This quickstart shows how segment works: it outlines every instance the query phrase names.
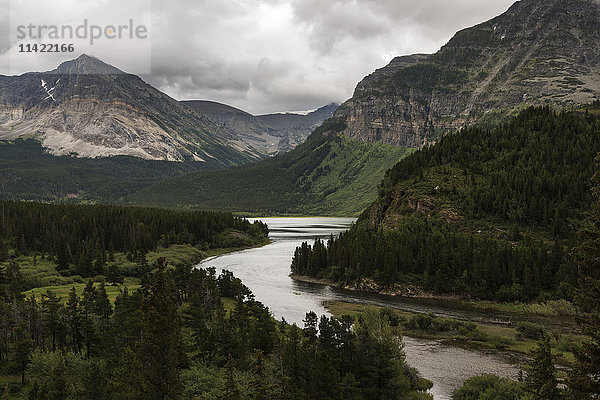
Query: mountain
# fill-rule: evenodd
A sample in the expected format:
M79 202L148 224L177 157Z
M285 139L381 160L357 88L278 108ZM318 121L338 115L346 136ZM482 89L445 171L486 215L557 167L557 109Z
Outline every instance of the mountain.
M129 155L151 160L185 161L190 160L223 166L236 165L257 159L256 155L227 141L227 132L220 126L149 85L137 76L125 73L93 57L83 55L75 60L65 62L53 71L27 73L20 76L0 76L0 139L9 140L21 137L34 137L40 140L45 148L53 155L64 155L73 154L79 157L102 157L118 155Z
M331 103L305 115L293 113L273 114L255 116L233 107L215 102L194 100L182 102L199 113L204 115L219 125L224 127L228 134L227 139L241 148L245 148L249 151L263 156L272 155L289 151L306 140L310 133L326 119L332 117L338 105Z
M473 123L491 124L515 113L525 105L555 105L560 107L589 102L600 96L600 2L594 0L523 0L517 2L505 13L491 20L459 32L434 55L416 55L396 58L390 64L367 77L358 85L352 98L339 107L335 116L345 119L347 126L344 135L356 140L414 147L418 147L437 140L442 135Z
M211 175L201 172L160 182L124 199L135 203L146 202L152 205L167 204L174 207L215 208L229 207L236 211L290 213L356 214L376 196L378 176L415 148L438 141L444 135L458 130L467 124L494 127L530 104L550 104L559 107L586 102L600 95L600 27L597 23L600 13L598 3L585 0L551 0L544 2L524 0L514 4L507 12L485 23L460 31L436 55L419 54L395 58L390 64L366 77L357 85L353 97L338 108L333 117L325 122L306 143L288 154L259 164ZM400 147L398 152L382 147L367 149L358 142ZM270 116L262 120L271 123L299 117ZM237 113L235 118L247 120L250 116ZM364 159L368 153L373 159ZM376 156L369 152L382 152Z

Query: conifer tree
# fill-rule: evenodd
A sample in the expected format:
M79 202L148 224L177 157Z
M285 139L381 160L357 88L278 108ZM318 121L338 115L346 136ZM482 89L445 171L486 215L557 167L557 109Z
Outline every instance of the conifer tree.
M531 395L533 400L557 400L562 398L561 394L558 388L558 382L556 376L556 369L554 363L554 359L551 352L550 339L545 336L538 342L537 347L532 353L532 360L526 367L526 371L525 384L527 391Z
M138 356L143 367L142 371L144 378L145 398L149 400L173 400L179 398L180 387L179 374L180 329L176 294L173 281L166 271L167 264L165 258L159 258L155 264L156 270L148 293L144 299L142 305L144 324L142 332L142 338L138 346Z
M579 322L583 332L590 337L590 341L585 341L580 349L575 349L576 363L568 377L569 399L600 399L600 393L600 171L595 175L594 184L594 193L596 201L592 221L592 230L588 234L588 239L582 249L582 255L579 261L580 289L576 297L576 302L579 313Z

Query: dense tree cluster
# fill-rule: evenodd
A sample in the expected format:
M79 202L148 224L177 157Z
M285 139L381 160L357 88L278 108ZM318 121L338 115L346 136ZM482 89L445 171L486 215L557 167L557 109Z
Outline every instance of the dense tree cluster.
M597 113L567 112L556 113L549 108L529 108L508 123L492 130L475 127L464 129L457 134L447 136L433 146L421 149L400 162L387 173L382 183L380 192L383 196L398 184L407 185L410 180L418 180L435 168L461 171L464 178L463 187L457 187L452 202L465 215L475 218L494 218L524 224L533 224L552 227L569 226L569 218L581 218L581 213L591 208L590 179L594 172L594 160L600 149L600 119ZM590 105L595 112L596 106Z
M152 209L105 206L74 206L16 202L0 202L0 261L5 261L8 256L8 247L14 248L19 256L31 253L39 253L55 258L57 270L89 277L103 274L107 262L115 252L127 253L134 260L138 254L154 250L160 245L166 247L175 244L187 244L205 247L219 247L220 235L227 230L238 230L257 238L265 238L269 232L267 226L260 222L251 223L244 219L238 218L229 213L213 212L187 212Z
M406 217L399 228L392 230L380 229L361 223L325 244L318 239L313 246L306 243L296 249L292 263L292 273L351 283L365 276L383 284L404 283L418 284L436 293L455 293L507 301L534 299L542 293L552 293L559 296L569 296L577 280L576 268L559 243L551 244L533 241L526 241L517 247L506 241L483 236L463 233L445 222L421 216Z
M351 316L338 320L324 316L319 320L314 313L307 313L304 328L274 320L267 308L256 300L248 288L226 270L218 277L214 269L173 268L160 258L142 280L143 286L134 292L123 290L112 305L103 286L89 283L80 295L73 289L65 301L49 291L40 298L26 297L13 288L14 281L3 280L0 301L0 371L4 374L21 374L23 382L30 381L27 398L35 400L98 399L166 400L171 399L407 399L431 399L425 392L431 385L406 365L400 337L384 314L373 311L365 312L355 324ZM7 390L20 391L17 384Z
M325 244L319 240L312 246L305 244L297 249L292 266L293 273L349 282L366 276L384 284L413 283L438 293L456 293L505 301L543 299L549 296L571 298L577 283L577 266L570 249L580 241L578 231L591 211L591 178L594 172L594 159L600 150L600 121L595 104L587 110L556 113L548 108L529 108L508 123L496 129L466 128L459 134L448 136L435 145L418 151L400 162L388 172L380 188L380 198L374 207L384 209L383 217L393 221L394 230L373 224L373 210L368 210L351 230ZM431 213L415 212L415 206L410 206L411 198L428 197L433 208ZM442 210L451 210L461 217L451 222L438 217ZM398 188L404 195L398 199Z

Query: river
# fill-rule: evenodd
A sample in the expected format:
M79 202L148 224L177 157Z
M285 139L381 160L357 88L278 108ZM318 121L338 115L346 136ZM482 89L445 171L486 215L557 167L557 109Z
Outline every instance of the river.
M215 267L218 271L229 270L251 289L259 301L268 306L275 317L302 326L302 321L307 311L314 311L318 314L325 314L324 301L337 300L389 306L409 311L432 312L438 315L464 319L482 320L504 318L504 315L459 307L451 303L428 300L405 299L346 291L324 285L294 281L289 277L291 261L295 248L303 242L338 234L348 228L354 220L350 218L260 218L269 226L272 243L267 246L240 251L204 260L199 266L204 268ZM408 363L417 368L423 376L434 382L434 387L431 391L435 400L449 400L453 390L469 377L484 373L490 373L513 378L518 375L518 369L506 356L445 345L437 341L404 337L405 349Z

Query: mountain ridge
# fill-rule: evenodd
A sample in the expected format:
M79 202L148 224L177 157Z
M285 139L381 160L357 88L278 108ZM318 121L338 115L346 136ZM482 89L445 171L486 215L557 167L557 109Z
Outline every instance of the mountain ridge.
M353 97L341 105L335 116L344 119L348 125L344 134L353 139L370 142L377 141L384 143L412 147L419 147L435 141L442 135L459 129L466 124L481 123L492 123L515 113L525 105L551 104L561 106L586 103L600 97L600 28L597 22L600 18L600 2L588 0L554 0L546 2L523 0L514 4L503 14L473 27L461 30L435 54L399 57L364 79L357 87Z
M254 115L231 106L212 101L202 100L186 100L181 102L220 125L224 127L229 134L225 137L243 149L244 145L263 156L271 156L289 151L305 141L310 134L326 119L332 117L339 104L331 103L317 109L305 115L293 113Z

